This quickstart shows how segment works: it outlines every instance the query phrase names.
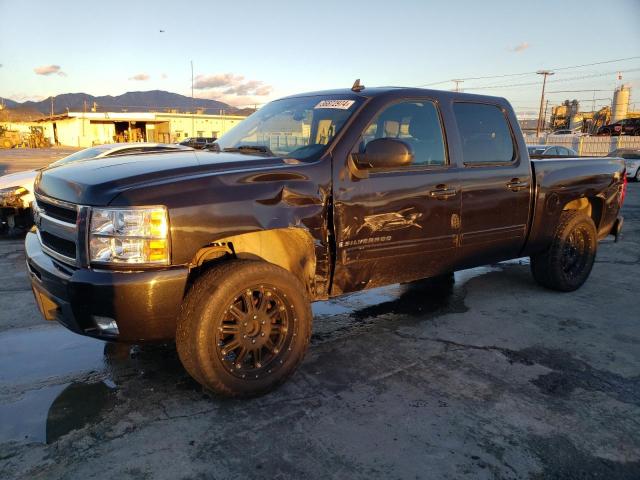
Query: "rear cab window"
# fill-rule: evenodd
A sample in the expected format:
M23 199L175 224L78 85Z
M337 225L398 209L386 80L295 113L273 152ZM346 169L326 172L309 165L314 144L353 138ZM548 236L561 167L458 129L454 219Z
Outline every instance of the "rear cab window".
M466 102L457 102L452 105L462 144L464 165L511 164L516 160L517 154L512 132L503 110L498 105Z

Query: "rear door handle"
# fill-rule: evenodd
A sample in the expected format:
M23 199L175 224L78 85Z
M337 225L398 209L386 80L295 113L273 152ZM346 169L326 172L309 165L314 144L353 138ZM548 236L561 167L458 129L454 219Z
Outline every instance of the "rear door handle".
M515 192L517 192L525 189L529 187L529 182L527 181L520 181L519 179L515 178L506 184L507 188Z
M439 186L434 190L429 191L429 197L437 199L447 199L453 197L457 194L457 190L454 188L448 188L445 186Z

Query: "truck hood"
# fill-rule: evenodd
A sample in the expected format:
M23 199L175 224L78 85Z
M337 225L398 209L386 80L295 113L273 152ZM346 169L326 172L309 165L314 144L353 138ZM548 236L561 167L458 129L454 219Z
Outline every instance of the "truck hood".
M198 152L190 151L135 155L87 160L45 169L36 181L35 191L40 194L72 203L91 206L106 206L119 194L133 187L156 184L188 177L195 177L232 171L252 170L283 165L283 159L278 157L268 157L226 152Z

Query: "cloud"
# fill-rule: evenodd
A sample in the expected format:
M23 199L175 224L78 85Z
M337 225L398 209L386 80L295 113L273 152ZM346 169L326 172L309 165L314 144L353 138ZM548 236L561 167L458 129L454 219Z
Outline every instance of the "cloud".
M268 96L272 91L272 87L259 80L245 80L244 76L231 73L223 73L225 74L201 75L197 75L194 84L194 88L201 90L206 90L206 97L209 98L219 99L233 105L238 105L238 102L246 102L240 104L260 103L264 102L255 102L253 97L261 97Z
M248 95L226 94L218 90L210 90L212 91L201 92L198 94L198 98L203 98L220 101L235 107L252 107L255 105L263 105L268 101L264 96Z
M62 71L60 66L52 64L53 65L40 66L34 68L34 72L38 75L48 76L49 75L55 74L59 76L67 77L66 73Z
M530 48L530 44L527 42L521 42L521 43L510 49L512 51L516 53L520 53Z
M207 89L225 87L240 83L244 80L243 76L236 75L229 73L224 74L206 75L198 75L195 77L194 88L199 89Z
M144 73L140 73L128 78L130 79L128 80L142 81L146 81L150 79L150 77L148 74Z

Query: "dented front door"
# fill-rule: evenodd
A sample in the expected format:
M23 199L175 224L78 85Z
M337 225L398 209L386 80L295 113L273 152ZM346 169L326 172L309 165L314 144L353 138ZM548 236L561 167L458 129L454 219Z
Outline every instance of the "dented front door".
M347 178L335 187L334 219L337 239L336 264L331 294L337 294L399 282L409 281L451 271L455 263L457 235L460 224L460 198L459 187L451 172L425 169L421 171L394 172L371 175L364 179Z

